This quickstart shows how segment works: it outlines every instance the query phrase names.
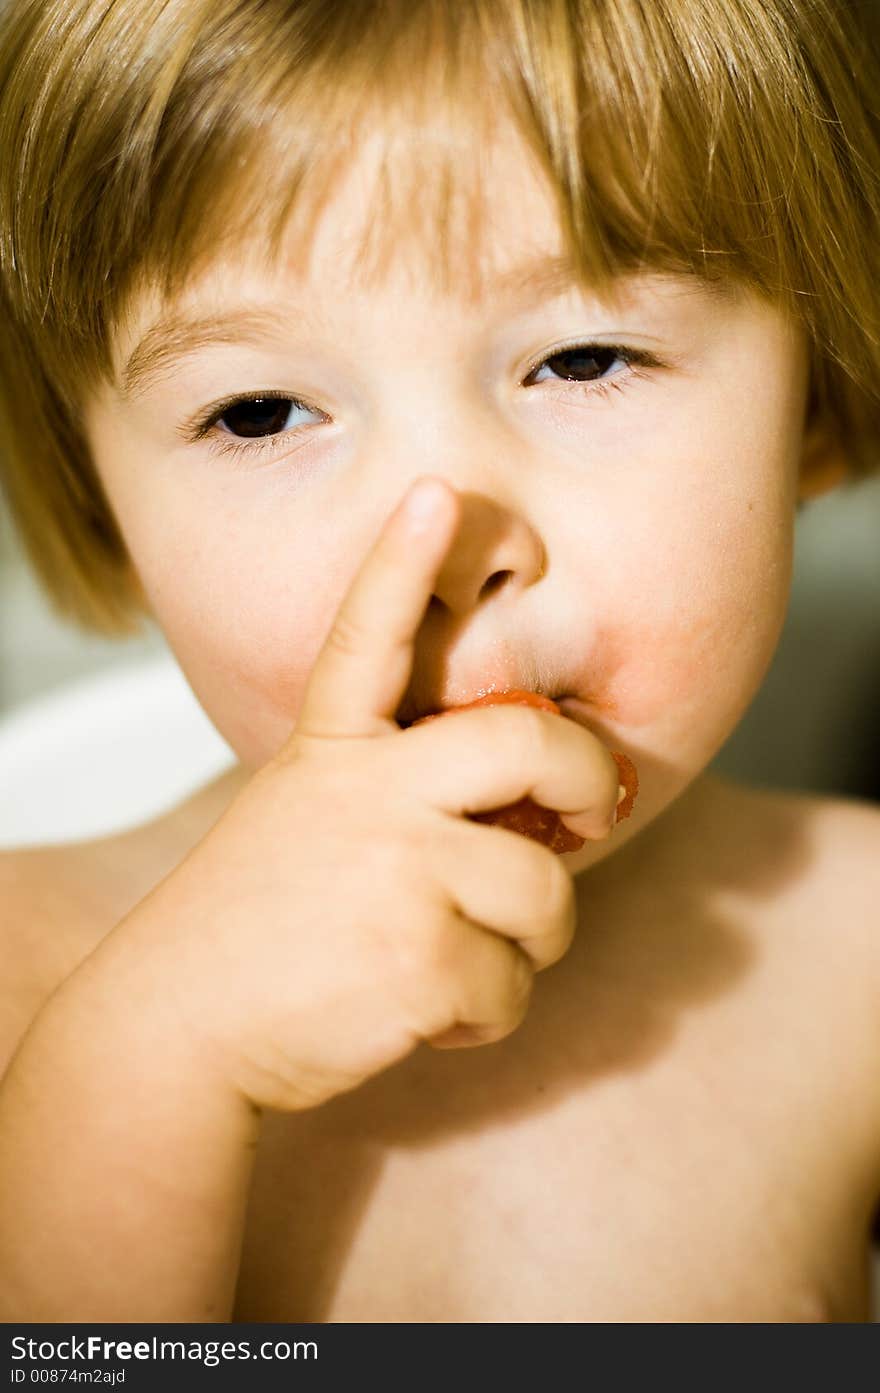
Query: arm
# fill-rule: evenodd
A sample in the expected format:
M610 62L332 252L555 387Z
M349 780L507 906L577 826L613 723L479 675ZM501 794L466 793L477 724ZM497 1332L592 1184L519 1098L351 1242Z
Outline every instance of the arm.
M223 1082L163 1006L163 976L145 947L138 948L136 924L123 921L57 990L33 1020L0 1084L0 1321L227 1321L231 1318L253 1159L260 1128L260 1112Z

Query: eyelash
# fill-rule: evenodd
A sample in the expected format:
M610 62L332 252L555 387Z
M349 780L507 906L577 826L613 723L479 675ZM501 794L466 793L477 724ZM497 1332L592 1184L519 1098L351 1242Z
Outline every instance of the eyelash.
M210 437L212 454L252 457L278 448L282 442L287 442L311 428L313 422L263 437L244 438L244 443L227 431L214 431L215 426L234 406L257 401L277 400L288 402L295 408L320 414L325 414L304 401L278 390L255 391L228 399L213 407L209 413L183 432L185 439L191 444ZM643 369L654 369L664 366L652 353L620 345L584 342L563 346L544 356L529 366L526 376L530 376L556 358L575 353L589 353L594 350L612 354L626 364L628 371L598 381L571 384L571 390L550 395L566 397L574 393L605 399L614 391L622 392L635 381L648 375Z

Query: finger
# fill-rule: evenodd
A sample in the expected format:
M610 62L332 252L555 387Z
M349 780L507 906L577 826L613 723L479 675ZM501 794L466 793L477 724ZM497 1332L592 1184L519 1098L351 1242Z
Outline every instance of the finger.
M394 752L405 764L405 778L415 784L421 797L441 810L457 815L489 811L530 796L539 805L557 810L571 829L585 838L605 838L615 819L619 788L618 768L613 756L593 732L565 716L514 704L448 711L435 719L403 730Z
M404 696L411 676L415 639L431 597L436 580L459 522L458 496L437 476L423 476L410 490L385 523L347 591L311 673L295 728L299 737L324 738L380 735L398 729L393 717ZM413 512L412 504L425 502L427 513Z
M452 925L444 936L444 962L442 970L431 975L431 1003L426 1005L424 1019L430 1023L425 1033L428 1042L441 1049L469 1043L492 1043L511 1033L524 1019L531 995L534 975L530 961L515 945L456 914Z
M558 857L539 844L510 830L449 819L445 831L433 838L426 854L433 878L445 890L457 912L469 920L514 941L527 956L536 972L560 961L571 945L578 921L573 878Z

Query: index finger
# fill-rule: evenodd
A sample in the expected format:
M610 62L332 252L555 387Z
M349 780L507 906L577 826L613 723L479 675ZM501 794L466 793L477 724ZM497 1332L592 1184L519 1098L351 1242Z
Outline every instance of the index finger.
M459 519L458 495L438 476L421 476L386 521L346 593L310 675L295 730L298 736L325 738L387 734L410 681L416 637Z

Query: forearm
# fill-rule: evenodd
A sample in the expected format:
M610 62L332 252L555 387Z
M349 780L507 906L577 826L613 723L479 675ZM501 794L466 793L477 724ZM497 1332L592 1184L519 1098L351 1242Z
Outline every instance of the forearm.
M0 1085L0 1319L7 1321L225 1321L231 1318L254 1153L259 1132L259 1114L210 1070L180 1028L162 1015L160 990L113 946L102 958L101 949L68 978L34 1020Z

